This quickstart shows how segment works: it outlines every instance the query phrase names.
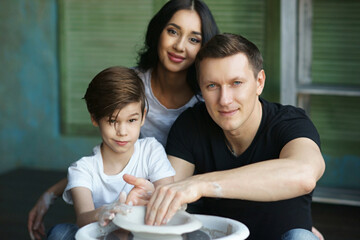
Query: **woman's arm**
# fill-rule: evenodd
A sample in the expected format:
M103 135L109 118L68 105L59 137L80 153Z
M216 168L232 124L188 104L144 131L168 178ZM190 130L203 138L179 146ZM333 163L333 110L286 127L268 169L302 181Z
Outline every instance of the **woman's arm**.
M29 213L28 216L28 229L31 239L40 239L45 236L45 229L43 219L49 208L56 198L61 196L64 191L67 184L67 178L64 178L57 183L52 186L43 193Z

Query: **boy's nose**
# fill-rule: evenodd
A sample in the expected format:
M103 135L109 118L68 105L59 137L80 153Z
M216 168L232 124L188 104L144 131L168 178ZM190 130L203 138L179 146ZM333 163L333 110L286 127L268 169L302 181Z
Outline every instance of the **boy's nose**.
M126 127L124 125L120 124L119 123L116 127L116 134L119 136L126 136L127 134Z

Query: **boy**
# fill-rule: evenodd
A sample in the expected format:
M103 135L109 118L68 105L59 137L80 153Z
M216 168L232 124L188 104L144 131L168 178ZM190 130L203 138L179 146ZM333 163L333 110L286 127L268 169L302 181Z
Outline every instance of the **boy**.
M93 155L82 158L70 166L68 170L68 184L63 195L64 200L68 203L73 203L77 218L77 225L80 227L95 221L103 220L104 212L110 209L104 205L119 201L119 196L121 192L129 193L133 187L122 179L125 173L148 179L153 182L155 187L159 185L172 182L175 172L167 158L163 146L153 138L139 139L140 129L145 120L145 108L146 100L143 82L132 69L121 67L110 67L97 74L89 85L84 97L93 125L99 128L103 143L93 148Z

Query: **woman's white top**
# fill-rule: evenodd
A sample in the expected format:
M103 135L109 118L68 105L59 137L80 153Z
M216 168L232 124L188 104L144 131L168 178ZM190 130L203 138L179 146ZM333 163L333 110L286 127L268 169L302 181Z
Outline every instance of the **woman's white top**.
M151 76L152 70L150 69L145 72L144 73L136 69L139 77L142 79L145 86L145 93L149 104L149 108L147 114L144 125L141 128L141 133L140 137L154 137L164 146L166 145L167 137L170 129L172 125L176 119L183 111L192 106L199 101L194 95L184 106L177 109L169 109L162 105L154 95L151 86Z

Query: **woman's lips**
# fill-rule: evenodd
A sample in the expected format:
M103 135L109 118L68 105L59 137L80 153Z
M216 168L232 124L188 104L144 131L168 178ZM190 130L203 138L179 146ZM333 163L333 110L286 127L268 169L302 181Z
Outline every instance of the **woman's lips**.
M185 59L184 57L177 55L173 53L168 53L168 57L172 62L179 63L183 62Z

